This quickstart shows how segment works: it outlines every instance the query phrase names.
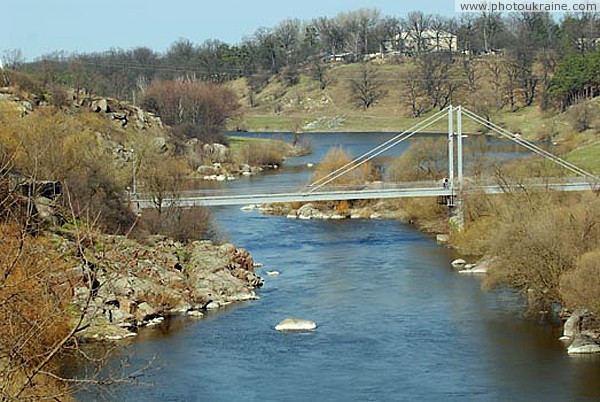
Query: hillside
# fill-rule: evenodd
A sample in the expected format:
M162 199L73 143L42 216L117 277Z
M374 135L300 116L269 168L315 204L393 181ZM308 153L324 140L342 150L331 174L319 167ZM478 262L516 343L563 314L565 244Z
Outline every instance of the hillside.
M253 96L254 106L250 106L248 81L244 77L229 84L241 97L243 117L231 123L231 128L242 128L251 131L315 131L366 132L381 131L398 132L410 127L435 111L430 111L417 118L412 117L409 96L409 83L413 78L415 63L409 59L397 63L375 61L368 63L386 94L377 103L366 110L359 108L351 99L350 85L352 80L359 77L362 66L358 64L331 64L327 69L331 82L323 91L309 67L302 71L297 84L290 86L282 76L271 76L263 87ZM527 107L518 106L513 113L505 106L499 111L490 108L490 116L493 121L528 138L552 138L572 132L572 119L569 115L552 110L543 113L537 104ZM460 86L453 96L452 103L461 105L479 113L482 103L488 102L493 84L487 77L486 59L479 59L475 65L477 92L467 90L464 79L461 75L453 77ZM428 131L447 131L446 122L442 121L428 129ZM464 121L464 131L473 132L481 129L469 121ZM599 127L598 113L593 113L593 127ZM593 103L594 110L600 110L598 103Z

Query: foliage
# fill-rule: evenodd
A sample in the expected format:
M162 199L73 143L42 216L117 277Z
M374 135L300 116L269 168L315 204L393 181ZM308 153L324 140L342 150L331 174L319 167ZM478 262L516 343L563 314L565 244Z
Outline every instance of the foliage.
M566 199L564 203L560 203L559 199L543 194L514 197L498 218L499 224L490 239L489 252L493 255L499 256L499 260L487 279L489 284L507 284L528 292L531 309L550 311L551 303L562 301L561 279L575 269L578 257L600 247L600 228L597 224L600 220L600 199L595 195L586 195L577 200Z
M591 53L574 53L566 55L560 62L557 67L555 75L550 84L550 92L554 99L559 102L561 107L564 108L583 99L597 95L600 84L600 49Z
M591 123L594 112L591 105L586 101L579 101L570 107L568 113L568 117L572 126L574 130L578 132L582 132L590 128L591 128Z
M0 261L0 315L2 319L0 323L0 395L3 400L32 400L41 398L60 387L45 373L58 371L57 363L54 358L58 350L63 351L63 343L72 336L70 318L66 308L70 300L72 288L69 284L62 281L65 264L60 257L49 252L52 247L45 238L32 238L24 234L20 227L11 223L3 222L0 226L0 252L4 256Z
M126 176L120 172L111 153L99 146L96 131L106 124L91 114L71 115L49 107L40 109L21 118L9 115L1 116L0 142L12 157L13 169L23 177L35 180L60 180L69 190L72 206L78 214L98 223L103 229L115 232L127 232L134 220L134 216L126 206L123 190L126 186Z

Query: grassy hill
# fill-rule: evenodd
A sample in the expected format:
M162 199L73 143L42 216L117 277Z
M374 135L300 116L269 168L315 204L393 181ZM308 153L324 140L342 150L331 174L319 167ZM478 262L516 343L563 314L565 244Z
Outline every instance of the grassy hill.
M248 94L250 89L245 78L231 83L232 88L240 95L242 106L242 117L232 122L231 128L240 128L252 131L302 131L373 132L377 131L400 132L412 126L434 112L427 113L419 118L412 118L405 83L407 79L408 70L413 67L410 61L397 64L370 63L387 94L373 106L366 110L359 109L351 100L350 81L358 76L361 66L357 64L342 64L332 65L328 73L332 83L324 90L320 90L318 81L312 78L309 70L302 72L299 81L296 85L289 85L279 76L270 77L266 85L254 94L254 106L250 106ZM514 112L503 110L492 114L493 121L528 138L549 138L569 131L571 126L566 116L555 111L543 112L535 105L519 109ZM474 103L474 95L463 89L456 92L453 102L468 107ZM491 83L486 79L484 71L479 71L478 85L484 90L489 90ZM482 128L466 120L463 125L465 131L476 132ZM445 120L427 129L430 131L443 131L447 130Z

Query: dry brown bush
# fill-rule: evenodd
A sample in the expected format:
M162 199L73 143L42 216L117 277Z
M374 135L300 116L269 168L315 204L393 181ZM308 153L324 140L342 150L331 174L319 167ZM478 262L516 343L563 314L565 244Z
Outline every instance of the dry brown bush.
M70 337L72 328L71 318L66 308L70 302L72 288L64 282L63 273L65 269L64 261L60 257L51 253L52 245L44 238L32 238L24 234L20 226L3 223L0 226L0 253L3 257L0 261L0 400L36 400L47 396L49 392L63 392L66 390L58 383L46 374L58 370L56 358L66 342Z
M241 146L239 151L235 157L235 163L244 163L253 166L257 166L280 165L284 160L286 155L289 150L289 147L286 143L277 141L266 141L259 140L255 141L248 141Z
M217 236L217 230L212 215L208 209L200 207L192 208L181 208L175 207L165 209L160 216L156 209L146 210L142 213L139 229L150 234L161 234L182 242L187 242L193 240L215 239Z
M422 138L415 141L400 157L396 158L388 170L387 176L389 180L401 181L437 180L448 176L448 151L447 140L440 138Z
M600 317L600 248L585 254L579 258L575 269L569 272L565 273L561 279L561 293L566 303L566 305L573 309L578 308L586 308L593 312L598 317Z
M572 195L554 195L547 193L536 193L524 195L513 195L500 207L495 230L489 237L489 253L499 257L498 263L486 279L486 284L492 286L502 284L512 286L527 292L531 309L549 311L552 303L562 301L561 279L575 269L578 257L600 246L600 198L594 194Z
M144 101L145 104L151 104L155 106L157 114L168 124L174 126L182 124L190 124L199 128L193 132L201 141L204 134L213 134L223 130L228 119L234 115L239 107L238 99L235 93L227 87L212 83L186 80L184 81L154 81L147 90Z
M331 149L317 165L312 180L313 182L321 179L340 168L352 162L353 158L347 151L340 147L336 147ZM376 175L374 167L371 162L367 162L333 180L329 185L341 185L364 184L375 179Z

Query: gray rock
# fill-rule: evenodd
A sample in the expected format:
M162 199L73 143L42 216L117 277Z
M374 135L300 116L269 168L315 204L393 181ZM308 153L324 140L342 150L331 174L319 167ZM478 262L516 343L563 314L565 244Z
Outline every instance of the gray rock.
M568 354L591 354L600 353L600 344L596 341L590 337L582 334L577 334L573 341L567 350Z
M91 107L92 111L98 113L100 112L107 113L111 110L106 99L101 99L92 102Z
M166 152L168 149L166 139L163 137L156 137L152 142L154 147L162 152Z
M464 259L458 258L460 259L456 259L450 263L454 267L464 267L467 263Z
M317 326L315 322L313 321L302 319L292 318L288 318L283 320L275 326L275 330L280 331L310 331L316 329Z
M215 173L218 169L215 169L214 166L210 166L202 165L197 168L197 172L203 175L211 175Z
M156 309L146 302L143 302L138 304L135 310L135 316L138 322L143 322L158 315L158 310Z
M576 309L571 315L564 324L563 329L563 335L572 339L576 337L583 330L588 329L589 323L592 319L592 314L588 310L584 309Z
M309 203L304 205L298 209L296 215L297 213L298 218L303 219L315 219L322 218L323 214L311 203Z
M445 244L449 242L449 235L447 234L438 234L437 233L436 238L437 243L441 244Z

